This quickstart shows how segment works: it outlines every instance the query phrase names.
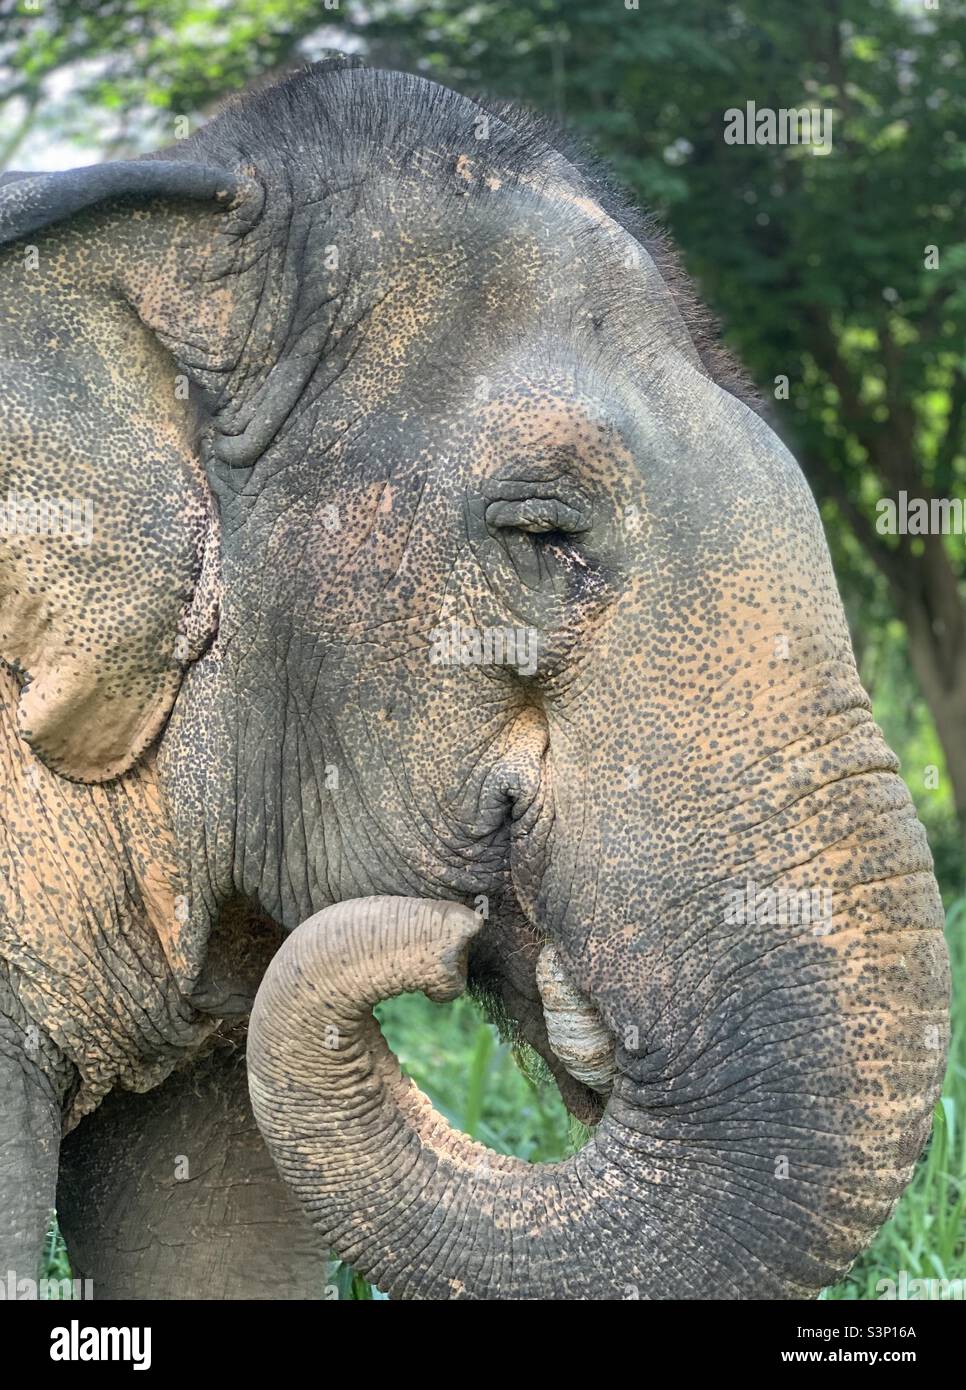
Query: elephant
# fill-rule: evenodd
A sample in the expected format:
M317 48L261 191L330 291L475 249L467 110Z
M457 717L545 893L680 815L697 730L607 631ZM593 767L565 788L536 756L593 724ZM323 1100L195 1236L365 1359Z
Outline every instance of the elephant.
M0 188L0 308L3 526L0 530L0 868L0 1267L34 1276L51 1210L56 1206L75 1268L101 1298L322 1298L332 1252L396 1299L804 1299L840 1277L894 1209L927 1138L947 1054L949 982L941 902L923 829L862 688L818 510L802 473L710 325L665 236L538 119L408 75L325 61L242 97L169 149L61 173L7 176ZM372 1014L380 1000L411 990L445 1002L467 988L553 1079L589 1137L561 1163L531 1165L460 1135L404 1076Z

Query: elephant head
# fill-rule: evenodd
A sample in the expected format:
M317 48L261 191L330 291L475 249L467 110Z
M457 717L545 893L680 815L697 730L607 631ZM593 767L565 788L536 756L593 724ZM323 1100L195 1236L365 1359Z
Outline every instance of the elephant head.
M4 398L21 494L89 492L95 499L94 544L51 560L30 538L14 537L0 561L0 653L21 675L20 733L60 775L87 781L121 778L159 733L158 775L188 884L184 939L202 947L226 903L248 901L293 932L265 975L252 1019L248 1063L255 1113L280 1168L334 1249L393 1294L428 1297L765 1297L811 1295L843 1271L891 1211L925 1141L944 1061L948 986L940 902L925 837L859 681L817 511L797 465L722 364L664 245L530 126L411 76L317 68L244 100L175 148L142 160L15 182L3 189L9 257L33 242L49 272L26 289ZM574 1111L600 1121L586 1146L563 1164L534 1167L490 1152L455 1132L401 1076L370 1015L378 1000L411 988L450 999L467 973L546 1057Z

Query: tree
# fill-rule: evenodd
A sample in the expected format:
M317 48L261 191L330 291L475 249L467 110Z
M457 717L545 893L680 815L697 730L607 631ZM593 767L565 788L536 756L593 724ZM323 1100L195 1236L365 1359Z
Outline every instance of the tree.
M147 0L0 0L0 170L10 165L38 124L56 136L87 140L102 156L150 148L182 136L219 100L284 67L294 57L316 57L331 40L340 17L337 0Z

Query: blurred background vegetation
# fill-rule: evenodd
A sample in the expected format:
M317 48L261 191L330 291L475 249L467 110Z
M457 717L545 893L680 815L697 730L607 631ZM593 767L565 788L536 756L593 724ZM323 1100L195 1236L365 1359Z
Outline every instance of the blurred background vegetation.
M928 830L947 907L957 978L966 986L962 938L966 882L966 544L962 535L887 536L875 529L878 498L966 496L966 14L962 0L689 0L481 0L374 0L0 0L0 168L55 168L154 149L190 133L227 96L335 49L362 54L371 64L414 70L470 93L513 98L552 114L602 156L627 193L665 222L731 346L755 378L777 427L803 465L823 514L864 681ZM386 1026L403 1059L449 1117L496 1148L534 1159L557 1157L572 1139L560 1103L524 1077L469 1002L442 1012L420 999L385 1005ZM959 1009L946 1094L929 1153L894 1219L833 1297L874 1296L874 1281L904 1267L912 1276L963 1276L966 1085L963 1028ZM833 148L827 156L789 145L724 145L723 112L751 101L770 108L823 107L833 111ZM366 1296L350 1278L345 1292Z

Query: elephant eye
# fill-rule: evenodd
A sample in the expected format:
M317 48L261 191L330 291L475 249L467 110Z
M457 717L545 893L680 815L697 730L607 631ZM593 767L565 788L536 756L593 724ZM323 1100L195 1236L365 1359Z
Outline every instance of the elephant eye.
M492 531L509 530L541 536L547 539L565 538L571 540L590 529L589 522L577 509L555 498L525 498L521 499L493 501L486 509L485 518L488 529Z

